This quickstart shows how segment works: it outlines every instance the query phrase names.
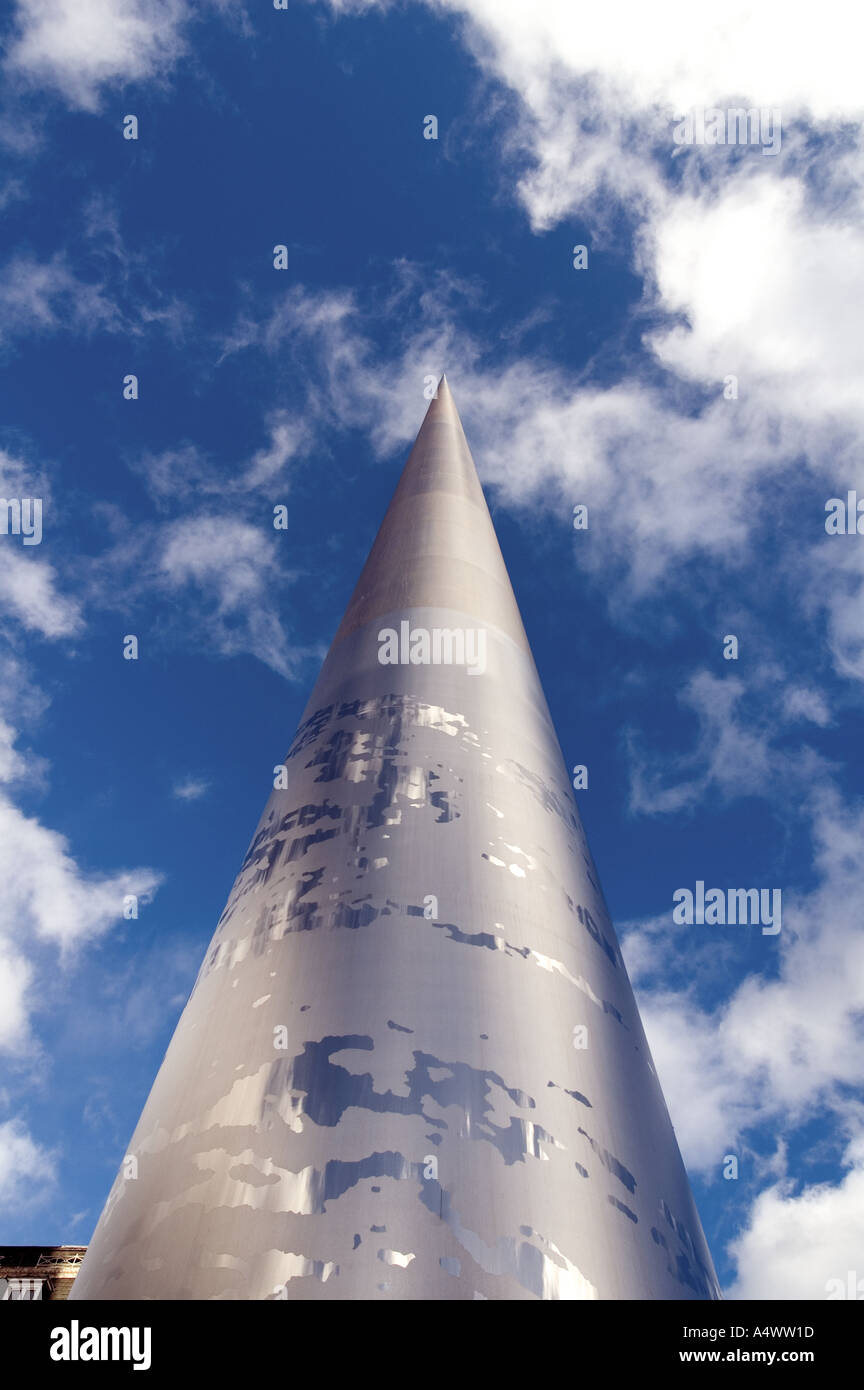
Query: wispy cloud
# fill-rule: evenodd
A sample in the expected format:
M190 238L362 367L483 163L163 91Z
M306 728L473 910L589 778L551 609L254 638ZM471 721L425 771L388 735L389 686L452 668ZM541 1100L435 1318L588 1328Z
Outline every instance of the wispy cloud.
M201 799L209 790L210 782L205 779L189 777L175 783L172 789L172 795L177 799L185 801L192 801Z
M36 1141L20 1119L13 1119L0 1122L0 1210L7 1212L40 1205L47 1200L57 1181L58 1169L56 1155Z
M824 725L829 715L823 698L816 692L785 688L783 670L748 667L747 680L732 674L733 662L722 676L702 668L689 676L677 699L680 705L696 714L699 730L695 745L686 752L655 749L647 754L633 730L625 731L631 780L630 810L645 815L683 814L703 804L709 795L723 805L745 795L775 799L781 787L793 805L830 775L830 763L805 744L781 742L788 729L787 720L797 723L805 710L810 721Z
M71 267L64 253L57 253L44 263L28 255L17 255L0 270L0 309L5 340L20 334L53 333L62 328L87 334L99 330L118 331L124 322L117 305L107 296L103 285L83 280Z
M236 499L241 506L253 491L266 490L278 485L280 497L285 496L292 480L290 467L305 456L314 439L314 433L306 419L283 409L269 413L262 425L267 441L247 459L219 465L195 445L187 441L156 454L144 453L131 463L132 470L142 476L152 499L164 511L176 511L203 498Z

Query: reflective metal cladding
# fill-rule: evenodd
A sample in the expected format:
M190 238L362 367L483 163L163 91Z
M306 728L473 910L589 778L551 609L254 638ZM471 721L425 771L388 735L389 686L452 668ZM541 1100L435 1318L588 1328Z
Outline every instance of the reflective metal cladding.
M75 1283L73 1299L696 1299L719 1297L714 1270L495 533L449 387L441 380L242 866Z

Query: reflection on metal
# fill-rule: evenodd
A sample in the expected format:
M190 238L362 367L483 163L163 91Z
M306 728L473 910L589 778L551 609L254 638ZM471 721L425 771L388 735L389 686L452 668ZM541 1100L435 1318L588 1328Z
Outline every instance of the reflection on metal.
M129 1148L138 1176L116 1180L74 1289L74 1299L661 1299L718 1297L715 1275L495 534L449 389L442 380L285 761L286 786L271 795ZM451 664L380 663L379 632L484 629L486 670Z

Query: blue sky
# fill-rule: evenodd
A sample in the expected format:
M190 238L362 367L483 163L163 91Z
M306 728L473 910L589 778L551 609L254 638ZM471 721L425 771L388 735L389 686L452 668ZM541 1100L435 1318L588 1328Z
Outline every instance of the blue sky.
M368 4L82 0L21 0L6 13L0 233L1 495L44 499L42 544L0 534L0 1243L88 1240L263 805L425 410L424 381L446 369L481 476L567 761L590 767L580 805L722 1282L733 1297L817 1297L862 1262L864 1007L862 725L864 539L825 534L825 501L863 487L860 308L864 283L862 100L853 44L830 44L832 0L815 35L804 4L724 7L724 28L703 14L684 33L672 7L613 3L590 16L559 0ZM782 931L673 924L672 893L700 879L708 886L781 888ZM675 145L671 128L684 110L742 105L782 112L783 148ZM142 897L138 921L118 917L125 892ZM574 504L589 505L588 531L571 528ZM122 660L126 633L139 637L139 661ZM123 400L125 374L139 376L139 399ZM739 637L738 660L723 660L724 635ZM273 269L274 245L288 246L288 270ZM721 1177L726 1154L738 1156L738 1180ZM272 529L275 505L288 506L287 530ZM573 246L588 247L588 269L573 269ZM138 116L138 140L122 138L126 115ZM438 140L422 138L426 115L438 116Z

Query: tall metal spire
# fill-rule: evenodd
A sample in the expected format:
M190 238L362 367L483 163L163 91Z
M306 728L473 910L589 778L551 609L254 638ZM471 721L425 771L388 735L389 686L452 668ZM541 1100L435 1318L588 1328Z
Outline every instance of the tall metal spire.
M76 1299L662 1299L718 1297L714 1271L488 509L449 388L442 378L260 822L94 1235L72 1295Z

